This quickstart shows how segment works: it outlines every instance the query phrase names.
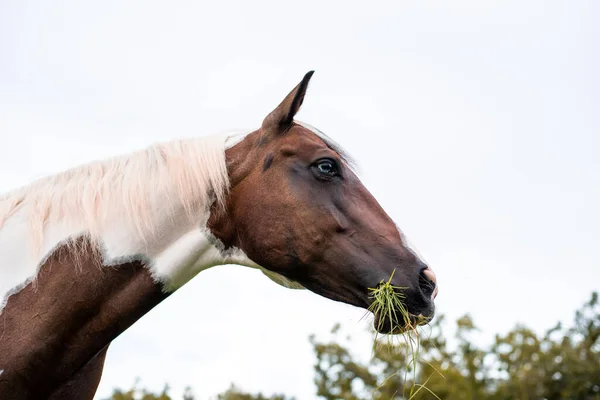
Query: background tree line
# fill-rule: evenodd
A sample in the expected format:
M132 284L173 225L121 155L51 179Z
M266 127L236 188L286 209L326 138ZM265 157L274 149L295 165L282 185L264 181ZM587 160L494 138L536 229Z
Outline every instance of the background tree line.
M367 362L359 361L339 338L339 324L333 328L331 341L317 341L313 335L309 338L316 356L314 368L315 398L330 400L444 399L482 399L499 400L518 399L522 400L545 399L549 400L568 399L600 399L600 309L598 293L594 292L586 303L575 312L574 322L566 328L559 323L540 336L523 325L518 325L504 335L496 335L492 345L484 348L473 345L473 339L479 331L470 316L466 315L457 320L455 337L451 346L440 328L445 316L438 316L426 331L421 331L416 364L412 362L413 352L409 351L409 343L381 343L373 347L373 357ZM166 387L160 394L134 388L127 391L116 389L108 400L172 400ZM245 393L232 384L231 388L217 396L217 400L292 400L296 398L282 394L270 395ZM192 389L188 387L183 400L195 400Z

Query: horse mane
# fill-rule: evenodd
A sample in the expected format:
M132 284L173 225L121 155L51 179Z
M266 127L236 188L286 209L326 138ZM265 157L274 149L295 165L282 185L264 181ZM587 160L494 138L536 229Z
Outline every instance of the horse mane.
M183 207L189 218L198 218L197 212L206 210L214 201L223 208L229 185L225 156L226 134L198 138L184 139L155 144L143 150L79 166L54 175L42 178L28 185L0 197L0 230L8 218L27 205L29 228L32 235L34 250L39 250L43 239L44 228L47 223L66 221L81 224L93 240L111 222L111 218L127 218L138 238L146 242L149 237L159 234L153 217L156 207Z

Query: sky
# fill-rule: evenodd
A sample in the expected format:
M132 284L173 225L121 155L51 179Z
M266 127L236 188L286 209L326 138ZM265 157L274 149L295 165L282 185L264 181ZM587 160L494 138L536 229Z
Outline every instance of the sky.
M100 2L3 0L0 6L0 192L5 192L43 176L98 159L124 154L160 141L239 130L253 130L309 70L316 70L297 118L318 128L341 144L359 163L360 177L435 272L440 286L436 310L450 321L469 313L480 328L482 344L521 322L541 333L559 320L570 323L574 312L600 285L600 265L597 255L600 238L600 48L599 1L464 1L442 2L392 1L218 1L106 1ZM323 339L337 321L354 337L352 352L367 357L371 346L363 310L331 301L310 292L284 289L256 271L237 266L221 266L202 273L118 337L110 347L97 399L108 397L114 387L129 388L139 376L141 385L158 391L167 382L176 396L189 384L199 399L210 399L234 382L246 391L284 392L301 400L315 398L312 366L315 359L307 336L313 333Z

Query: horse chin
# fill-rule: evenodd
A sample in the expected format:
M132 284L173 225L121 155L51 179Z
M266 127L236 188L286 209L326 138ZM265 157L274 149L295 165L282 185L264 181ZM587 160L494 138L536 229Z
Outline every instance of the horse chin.
M290 279L289 279L282 275L268 270L264 268L260 268L263 274L273 281L279 285L291 289L302 290L306 288L299 283Z

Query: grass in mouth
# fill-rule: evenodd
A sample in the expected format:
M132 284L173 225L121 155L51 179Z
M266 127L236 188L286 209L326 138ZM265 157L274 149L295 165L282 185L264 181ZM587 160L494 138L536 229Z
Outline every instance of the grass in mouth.
M437 398L440 398L424 386L430 377L422 384L417 384L417 376L420 346L419 333L416 328L428 319L424 317L411 315L408 311L404 302L406 296L402 291L408 288L392 285L391 283L395 270L387 281L382 280L376 288L369 288L370 296L373 300L368 310L378 317L377 326L374 344L374 348L379 344L378 337L380 331L383 331L384 324L389 320L389 334L387 334L387 344L390 349L394 347L393 338L399 336L395 333L400 333L405 342L407 351L406 358L408 362L404 380L405 383L408 371L413 370L413 384L408 395L408 399L412 399L420 391L424 389ZM383 381L380 386L375 389L375 391L379 390L391 376Z
M398 328L402 333L414 328L412 325L410 315L403 301L406 297L402 291L407 288L392 285L391 281L395 273L395 269L387 281L382 280L376 288L369 288L370 296L373 300L368 310L379 317L377 331L381 331L386 319L390 322L390 330L389 334L393 334Z

